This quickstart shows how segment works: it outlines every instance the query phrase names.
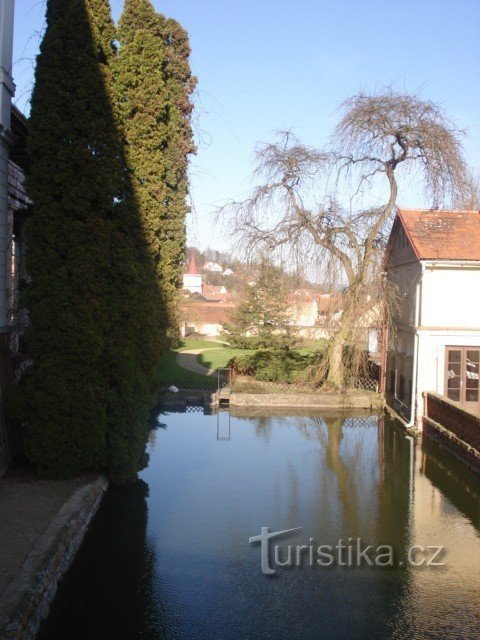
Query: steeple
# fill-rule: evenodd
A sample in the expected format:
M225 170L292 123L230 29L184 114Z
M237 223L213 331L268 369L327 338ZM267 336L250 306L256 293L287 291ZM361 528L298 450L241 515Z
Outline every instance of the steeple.
M199 272L196 265L195 259L193 254L192 253L190 260L188 269L187 274L190 275L199 275Z

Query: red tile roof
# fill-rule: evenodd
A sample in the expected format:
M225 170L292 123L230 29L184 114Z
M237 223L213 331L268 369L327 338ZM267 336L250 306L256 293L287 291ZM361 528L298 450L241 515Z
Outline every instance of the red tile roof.
M226 301L228 294L226 293L222 293L222 289L225 287L220 286L203 284L202 292L202 296L207 300L212 301Z
M214 302L202 302L198 301L185 306L183 313L186 320L190 322L197 322L216 324L220 324L229 322L236 308L236 304L226 304Z
M398 216L416 255L419 260L431 259L444 260L480 260L480 211L462 211L418 210L398 209Z

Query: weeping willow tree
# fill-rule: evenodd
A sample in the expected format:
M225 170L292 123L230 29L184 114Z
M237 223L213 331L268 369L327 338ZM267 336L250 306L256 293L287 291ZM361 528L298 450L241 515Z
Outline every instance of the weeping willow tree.
M459 131L438 106L415 95L397 93L389 89L378 95L357 94L343 104L341 117L328 148L316 149L303 144L289 132L280 135L277 141L260 146L257 152L257 165L254 178L258 183L248 200L228 205L229 220L237 240L250 250L277 252L284 249L293 263L308 260L323 265L323 274L336 273L343 290L341 312L336 311L328 328L328 345L315 375L317 380L335 388L347 386L361 363L362 328L358 321L380 305L388 307L393 293L385 288L381 275L382 257L386 233L391 222L399 192L399 180L410 172L422 179L426 194L434 206L454 198L465 182L465 169ZM379 192L374 204L367 203ZM340 201L342 196L347 205L343 207Z

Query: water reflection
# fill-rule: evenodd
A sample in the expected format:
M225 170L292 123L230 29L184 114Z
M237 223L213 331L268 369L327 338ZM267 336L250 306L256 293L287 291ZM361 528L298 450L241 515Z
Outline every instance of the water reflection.
M391 423L375 416L243 415L186 413L176 414L166 411L160 418L167 428L154 431L150 440L150 466L143 474L143 483L128 489L110 490L74 566L63 582L40 639L161 638L255 639L271 638L334 639L479 638L480 621L480 491L477 479L442 451L428 444L422 448ZM399 566L391 568L353 567L310 567L281 569L273 580L260 574L259 549L248 545L248 537L258 534L263 525L275 530L302 527L302 533L289 542L299 544L312 538L319 544L335 544L339 539L360 538L366 545L392 544ZM406 563L408 549L412 544L446 546L446 569L414 569Z

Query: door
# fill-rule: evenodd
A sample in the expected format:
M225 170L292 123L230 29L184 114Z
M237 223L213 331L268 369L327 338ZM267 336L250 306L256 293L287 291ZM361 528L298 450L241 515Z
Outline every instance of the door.
M480 413L480 347L446 347L446 379L445 384L446 394L448 398L463 405L466 408L476 413Z

